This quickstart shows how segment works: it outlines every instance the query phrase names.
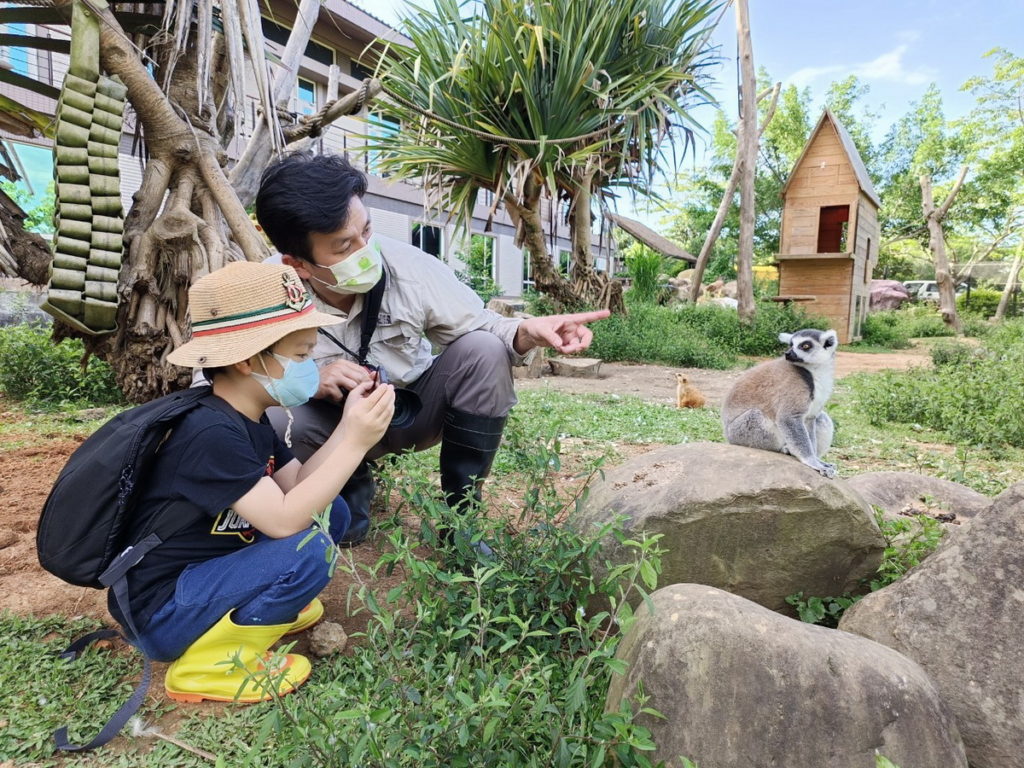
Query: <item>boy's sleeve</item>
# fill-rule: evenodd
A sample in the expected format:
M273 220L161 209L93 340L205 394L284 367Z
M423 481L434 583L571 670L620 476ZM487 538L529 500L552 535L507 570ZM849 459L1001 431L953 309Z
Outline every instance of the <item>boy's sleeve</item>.
M210 514L215 516L247 494L261 478L268 474L268 462L259 458L247 436L229 424L212 424L196 434L182 455L175 483L177 492Z

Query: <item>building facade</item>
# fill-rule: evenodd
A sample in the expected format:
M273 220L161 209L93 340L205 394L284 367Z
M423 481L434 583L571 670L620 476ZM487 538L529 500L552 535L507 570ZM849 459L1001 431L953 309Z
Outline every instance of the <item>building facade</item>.
M501 206L494 207L491 193L481 193L467 230L458 231L445 213L430 210L420 186L390 179L381 172L372 153L358 150L366 142L358 137L399 130L400 126L388 118L385 101L376 101L366 118L346 117L334 122L309 148L317 152L345 154L368 174L370 188L364 201L370 211L376 232L402 241L413 243L448 263L454 270L466 272L468 255L473 252L478 270L482 263L503 296L518 297L532 286L529 262L523 249L515 245L513 224ZM289 110L298 114L313 114L328 101L355 91L371 73L359 57L375 41L407 42L396 30L345 0L324 0L303 60ZM52 39L54 50L5 46L0 55L0 67L50 87L49 96L21 87L15 82L0 82L0 92L43 113L53 114L69 55L58 50L69 37L69 27L48 21L45 13L39 13L39 23L0 23L0 32ZM121 190L126 212L141 181L144 157L131 120L126 118L120 153ZM263 32L272 55L282 53L294 21L296 4L275 1L263 5ZM543 210L552 261L567 271L571 244L565 210ZM249 71L248 96L237 135L228 149L229 158L238 158L257 121L258 103L255 86ZM616 270L612 237L595 235L592 247L598 271ZM0 130L0 137L20 154L51 145L46 138L31 139Z

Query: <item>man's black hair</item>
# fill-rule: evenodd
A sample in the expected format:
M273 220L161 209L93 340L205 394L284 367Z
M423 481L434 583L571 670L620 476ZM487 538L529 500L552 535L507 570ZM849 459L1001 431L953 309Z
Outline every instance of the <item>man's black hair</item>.
M263 173L255 203L255 212L260 225L279 253L312 262L312 256L308 237L310 233L331 233L343 227L347 219L350 200L355 196L362 197L367 191L367 177L343 157L338 155L316 155L298 151L269 166Z

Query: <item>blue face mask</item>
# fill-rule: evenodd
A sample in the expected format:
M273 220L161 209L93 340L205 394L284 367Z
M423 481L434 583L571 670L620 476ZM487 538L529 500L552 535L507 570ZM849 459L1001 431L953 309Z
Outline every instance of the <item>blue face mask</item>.
M283 366L283 375L279 378L273 378L268 375L253 373L253 378L260 382L271 397L283 407L294 407L306 403L316 392L319 386L319 371L315 362L311 359L299 362L271 353L274 358Z

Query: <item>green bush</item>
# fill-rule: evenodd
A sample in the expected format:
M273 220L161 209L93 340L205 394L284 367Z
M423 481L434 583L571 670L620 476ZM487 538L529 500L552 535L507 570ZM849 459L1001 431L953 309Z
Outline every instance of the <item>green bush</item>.
M741 325L736 311L710 304L669 306L632 305L628 315L611 317L593 324L594 340L591 349L592 354L608 361L621 360L661 363L686 367L727 368L734 364L736 355L775 355L781 350L778 334L809 327L828 328L823 320L808 317L799 309L767 302L758 305L754 323L749 326Z
M875 425L893 422L916 424L944 432L954 440L993 447L1007 445L1024 447L1024 420L1020 415L1020 404L1024 399L1024 321L1013 321L998 328L985 338L984 346L972 351L969 357L962 351L939 352L939 360L964 360L955 364L942 364L933 369L918 369L911 372L888 371L868 376L856 376L848 378L858 405Z
M976 357L976 348L970 345L962 342L942 340L931 349L931 358L934 366L961 365L969 363Z
M36 323L26 323L5 328L0 336L0 390L13 399L26 401L32 405L53 407L67 405L95 406L123 403L123 396L116 383L112 369L103 361L91 357L83 370L84 346L78 339L65 339L55 344L51 339L49 326Z
M868 314L862 324L862 344L893 349L903 349L911 346L909 333L900 321L900 311L883 311Z
M567 508L553 482L560 473L559 443L535 443L528 464L524 508L517 522L453 513L438 496L427 470L399 459L389 484L401 499L396 517L411 509L423 520L418 537L398 526L388 531L388 550L373 567L340 564L357 577L351 598L368 612L368 628L351 655L338 656L318 664L315 677L297 694L276 701L276 710L250 729L253 754L269 756L271 765L399 767L482 766L649 766L650 732L636 723L629 704L620 711L604 712L604 698L612 675L625 673L625 664L614 657L618 641L634 621L626 595L638 598L655 588L660 567L654 541L632 541L636 560L597 577L590 569L606 536L627 540L619 522L581 533L559 523ZM372 588L379 573L401 571L402 581L384 596L375 595ZM493 546L495 556L480 555L463 532L472 529ZM611 605L613 612L587 613L595 595ZM424 557L420 540L434 547L434 556Z
M990 318L996 313L1001 296L1001 292L996 290L981 288L974 288L968 293L961 294L956 297L956 304L958 312L976 314L983 318Z

